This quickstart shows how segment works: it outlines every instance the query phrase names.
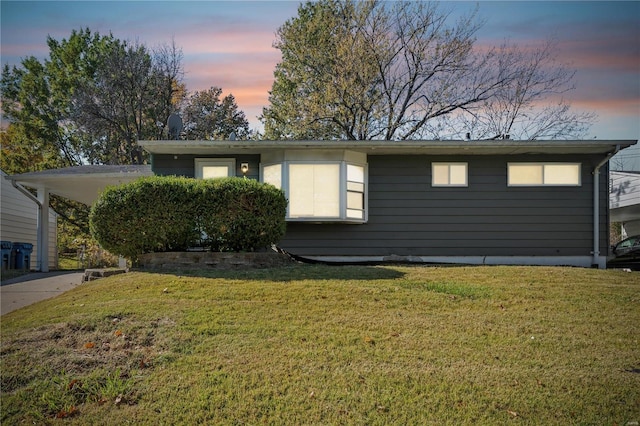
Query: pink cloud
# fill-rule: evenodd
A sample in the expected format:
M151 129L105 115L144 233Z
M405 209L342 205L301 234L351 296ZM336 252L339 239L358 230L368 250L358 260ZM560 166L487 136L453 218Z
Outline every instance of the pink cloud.
M583 110L598 111L599 114L604 114L633 117L640 117L640 99L590 99L584 98L582 99L576 99L571 102L571 105L577 109Z
M609 72L617 71L638 73L640 70L640 51L638 47L635 43L629 43L628 40L622 40L615 38L608 39L588 40L575 40L562 42L559 47L560 54L570 60L573 67L580 68L593 68L606 70Z
M189 91L207 90L214 85L223 89L223 96L233 94L239 107L245 114L252 128L261 127L256 117L262 113L262 108L268 105L268 93L273 83L273 71L280 58L280 52L271 46L275 37L273 30L262 28L218 28L208 31L199 31L194 28L206 28L206 26L194 26L188 31L181 32L176 38L176 42L184 51L185 80Z
M2 57L12 56L21 58L31 56L41 57L48 56L49 50L48 46L44 43L40 43L20 44L7 44L2 46Z
M181 45L185 54L227 53L266 53L275 51L272 45L274 38L273 32L266 30L243 31L239 29L235 29L231 31L217 32L190 31L187 33L182 33L176 37L176 42Z
M274 68L280 58L279 53L275 52L267 54L200 55L195 58L186 58L184 62L186 78L189 90L203 90L215 85L224 89L241 86L243 87L255 85L259 81L258 85L263 86L266 81L272 81Z
M280 59L280 53L272 48L272 53L251 54L199 55L193 58L189 57L185 59L185 78L189 92L206 90L213 86L220 87L223 91L223 96L233 94L240 110L244 111L251 127L255 128L260 126L259 122L256 117L262 113L262 108L268 105L268 98L273 82L273 73L275 66Z
M566 93L547 97L540 105L556 101L562 97L576 109L594 111L599 115L618 114L633 117L640 117L640 48L628 38L618 34L589 38L578 38L559 41L557 47L557 65L564 65L577 72L572 82L576 88ZM518 40L518 48L526 52L545 44L544 39ZM477 43L478 50L485 53L492 46L500 45L503 41L484 39Z
M554 104L563 101L571 106L572 109L576 110L596 112L598 115L603 114L617 114L629 116L640 116L640 99L636 96L624 96L612 90L609 90L605 87L595 87L585 90L576 90L561 94L548 96L533 103L537 107L542 107Z

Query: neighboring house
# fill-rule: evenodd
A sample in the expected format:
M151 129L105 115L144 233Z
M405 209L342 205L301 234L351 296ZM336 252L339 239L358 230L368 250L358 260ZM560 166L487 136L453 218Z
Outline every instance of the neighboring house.
M4 241L10 241L14 243L29 243L34 245L30 258L30 269L40 270L41 268L37 258L38 246L37 234L38 228L38 204L33 196L29 197L25 192L25 188L17 189L10 181L5 179L6 173L0 170L2 176L0 198L0 239ZM57 215L51 210L48 215L49 220L48 227L48 268L57 270Z
M611 159L610 164L610 168L611 170L631 172L640 172L640 145L634 145L616 155Z
M633 172L611 171L610 176L610 218L611 222L617 222L622 224L622 238L640 234L640 172Z
M343 262L368 261L398 261L436 263L569 265L605 268L609 247L608 182L608 160L618 151L632 145L638 141L396 141L179 141L139 141L140 145L151 154L152 171L158 175L178 175L200 178L227 176L244 176L270 183L283 189L289 201L286 234L279 244L281 248L295 255L315 260Z

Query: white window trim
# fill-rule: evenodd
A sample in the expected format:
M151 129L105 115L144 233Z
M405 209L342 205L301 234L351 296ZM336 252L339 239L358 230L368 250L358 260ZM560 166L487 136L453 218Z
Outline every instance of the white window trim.
M339 164L339 215L334 217L313 216L305 217L290 217L289 210L289 206L287 206L286 221L291 222L339 223L352 223L359 224L368 222L368 165L358 162L343 160L338 161L334 160L317 161L305 160L285 160L266 163L260 165L260 181L264 183L264 168L270 166L277 165L281 165L281 186L288 200L290 195L289 186L289 165L308 164ZM363 218L354 218L348 216L347 201L348 194L347 187L347 165L355 165L363 168L364 178L364 189L363 193L364 201Z
M507 186L512 187L578 187L582 186L582 164L578 162L507 162ZM578 166L578 183L545 183L545 165L556 166ZM542 183L510 183L510 168L512 165L519 166L538 166L542 167Z
M344 201L344 210L342 213L345 217L347 219L361 222L366 221L367 217L368 196L368 181L367 183L368 171L366 165L359 164L346 161L348 162L343 162L341 169L341 176L345 177L340 182L341 186L340 193ZM349 174L348 172L349 166L361 167L363 170L363 181L361 182L353 180L349 180ZM350 207L348 201L350 192L357 194L362 194L362 209ZM349 184L350 182L357 185L362 184L362 191L353 189L349 190ZM356 217L350 216L350 212L354 212L356 211L361 212L361 217Z
M468 166L468 162L431 162L431 187L469 187ZM451 165L464 166L465 168L465 183L461 184L451 184ZM448 179L450 183L434 183L434 168L438 165L444 165L448 166L449 174Z
M236 170L236 162L235 158L195 158L195 176L198 180L203 178L203 172L202 174L203 167L210 166L221 167L228 166L228 177L232 177L235 176Z

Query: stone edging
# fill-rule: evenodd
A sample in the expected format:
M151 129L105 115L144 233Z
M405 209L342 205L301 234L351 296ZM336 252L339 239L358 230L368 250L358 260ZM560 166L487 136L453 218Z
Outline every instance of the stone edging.
M86 282L95 280L113 275L121 274L127 272L126 269L114 268L97 268L95 269L85 269L83 277L82 282Z

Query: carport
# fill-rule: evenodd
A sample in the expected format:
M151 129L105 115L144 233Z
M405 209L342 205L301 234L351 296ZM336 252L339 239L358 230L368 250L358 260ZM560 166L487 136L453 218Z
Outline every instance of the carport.
M37 251L36 258L37 271L48 272L48 253L47 249L49 241L48 233L49 197L53 194L72 200L77 201L90 206L107 186L116 185L129 182L145 176L153 176L150 166L144 165L85 165L58 169L54 169L7 176L5 178L11 181L13 186L37 203L38 207ZM38 192L36 197L24 187L33 188Z

